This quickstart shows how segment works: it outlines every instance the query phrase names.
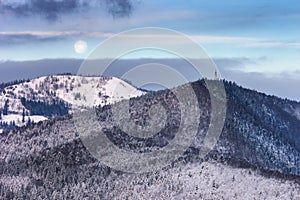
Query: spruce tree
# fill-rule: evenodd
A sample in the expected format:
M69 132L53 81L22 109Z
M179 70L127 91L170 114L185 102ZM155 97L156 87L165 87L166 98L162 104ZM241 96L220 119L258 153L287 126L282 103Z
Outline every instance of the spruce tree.
M25 109L23 107L22 119L22 123L26 122L25 121Z
M9 102L8 98L5 102L3 111L3 115L8 115L8 111L9 105L8 104Z

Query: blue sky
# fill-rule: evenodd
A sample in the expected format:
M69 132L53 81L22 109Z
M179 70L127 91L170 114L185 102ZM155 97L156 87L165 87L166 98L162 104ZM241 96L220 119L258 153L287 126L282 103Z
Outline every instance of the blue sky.
M188 35L203 47L209 56L215 59L222 59L235 60L237 64L228 63L221 66L225 78L234 80L245 86L281 96L300 100L300 92L288 91L289 83L298 84L300 69L300 0L294 0L281 1L277 0L264 1L260 0L245 1L239 0L228 0L224 1L214 0L207 1L201 0L166 0L162 1L138 0L94 0L88 1L76 0L3 0L0 3L0 62L10 61L21 61L38 60L48 58L54 58L85 59L98 44L112 35L132 28L155 27L170 28ZM87 41L88 48L85 53L79 54L74 51L74 43L79 40ZM140 57L159 57L159 54L141 54ZM288 88L277 88L280 83Z

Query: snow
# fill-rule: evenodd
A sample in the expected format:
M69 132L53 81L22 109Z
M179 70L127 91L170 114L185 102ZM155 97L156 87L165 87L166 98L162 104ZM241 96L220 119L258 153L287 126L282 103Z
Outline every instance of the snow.
M22 119L22 115L16 114L10 114L8 115L3 115L1 120L0 120L1 122L5 122L9 124L10 122L15 121L16 126L21 126L26 125L26 124L30 118L31 121L37 122L35 123L49 119L43 116L37 115L25 116L25 121L23 124Z
M247 168L235 168L229 165L218 163L214 161L207 161L200 164L196 163L192 164L180 165L173 168L148 175L138 174L140 175L126 174L114 181L116 177L111 177L111 181L106 181L114 184L110 186L112 190L107 196L108 199L123 199L129 196L133 199L268 199L272 200L277 199L300 199L300 185L292 181L263 176L260 171Z
M300 199L300 185L296 183L292 180L276 178L269 174L267 176L258 170L247 168L238 168L211 160L200 163L175 163L174 167L155 172L142 174L130 174L117 172L112 170L108 177L104 177L94 176L95 179L99 178L99 183L96 187L103 189L103 199L207 199L268 199L272 200L277 199ZM32 155L39 155L39 152L45 152L45 149L55 148L79 139L76 129L72 120L59 120L50 125L44 121L40 126L36 125L29 129L21 130L15 134L11 131L7 137L2 137L0 143L0 149L5 150L0 152L0 159L7 163ZM37 177L43 178L43 174L30 174L30 178L25 172L17 176L3 175L0 183L9 188L14 188L17 192L22 188L26 188L28 179L32 180ZM95 185L91 179L84 179L84 182L79 182L80 193L83 192L93 194L93 187L83 187L82 184ZM85 165L78 166L79 169L86 168L77 171L79 176L96 166L101 165L97 162L93 162ZM65 184L65 189L73 191L78 194L79 189L70 184ZM23 137L29 135L32 137ZM59 176L62 174L55 174Z
M294 114L299 121L300 119L300 108L296 108L294 111Z
M0 121L4 122L9 123L12 121L15 121L15 123L21 125L22 117L21 115L14 114L10 114L8 115L3 115L1 120Z
M113 77L112 79L108 81L108 84L106 84L105 83L104 88L106 92L106 95L110 96L112 98L109 98L109 103L113 103L119 101L123 99L129 99L129 98L138 96L144 93L141 92L127 83L119 79Z
M43 121L49 119L43 116L37 115L31 115L30 117L25 117L25 121L29 119L27 118L30 118L31 121L38 122Z
M51 100L59 99L76 106L86 106L103 105L108 103L113 103L120 100L138 96L144 94L144 92L138 90L134 87L124 81L114 77L109 78L101 77L87 77L68 75L62 75L58 76L46 76L31 80L31 81L10 86L5 89L5 93L0 93L0 106L3 107L6 100L9 100L10 111L17 112L21 114L23 109L20 99L22 97L29 99L38 101L51 102ZM75 98L76 94L81 96L79 98ZM56 95L50 94L55 92Z
M21 122L22 118L23 108L26 112L30 112L21 104L21 98L24 97L28 100L38 101L50 103L55 100L59 100L68 103L71 107L71 113L75 110L79 110L97 105L101 105L101 106L114 103L123 99L127 99L145 94L144 93L124 81L114 77L106 78L108 77L87 77L71 75L58 75L54 76L45 76L15 85L9 86L4 89L5 92L0 93L0 108L3 108L6 100L9 100L9 115L4 117L2 121L9 122L15 120L17 127L26 124ZM40 116L31 116L29 117L36 122L48 119L46 117Z
M9 176L1 175L0 180L0 184L3 185L9 185L13 192L18 192L16 191L21 190L23 185L29 185L27 184L31 181L30 180L28 177L24 176Z
M96 77L76 77L76 84L78 86L74 88L72 92L67 94L63 92L57 95L62 99L72 104L74 108L81 107L86 107L84 106L92 107L96 105L101 105L101 106L114 103L123 99L127 99L138 96L144 94L144 93L138 90L132 86L125 82L119 79L114 77L110 78ZM80 96L80 98L75 98L76 94Z

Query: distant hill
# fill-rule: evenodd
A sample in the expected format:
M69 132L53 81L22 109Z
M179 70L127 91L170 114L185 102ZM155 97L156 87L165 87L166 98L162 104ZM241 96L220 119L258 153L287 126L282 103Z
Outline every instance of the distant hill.
M22 126L28 123L28 121L35 122L58 116L63 116L70 113L74 110L96 105L110 104L128 98L143 94L143 92L135 88L126 82L114 77L85 77L65 74L65 75L46 76L30 80L15 81L7 84L1 84L0 95L0 106L2 127L5 129L5 125L10 125L13 121L15 126ZM114 93L115 87L118 87L118 93ZM95 96L87 96L91 94Z

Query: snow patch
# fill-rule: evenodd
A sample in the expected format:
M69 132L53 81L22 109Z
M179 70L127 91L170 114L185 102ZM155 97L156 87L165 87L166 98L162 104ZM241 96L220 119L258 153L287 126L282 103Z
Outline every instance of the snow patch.
M0 121L3 122L8 123L8 124L13 121L14 121L16 126L22 126L26 125L29 120L32 122L32 121L37 123L38 122L43 121L49 119L43 116L38 115L26 116L25 115L25 119L23 123L22 121L22 117L23 119L22 115L16 114L10 114L8 115L3 115L1 120Z

